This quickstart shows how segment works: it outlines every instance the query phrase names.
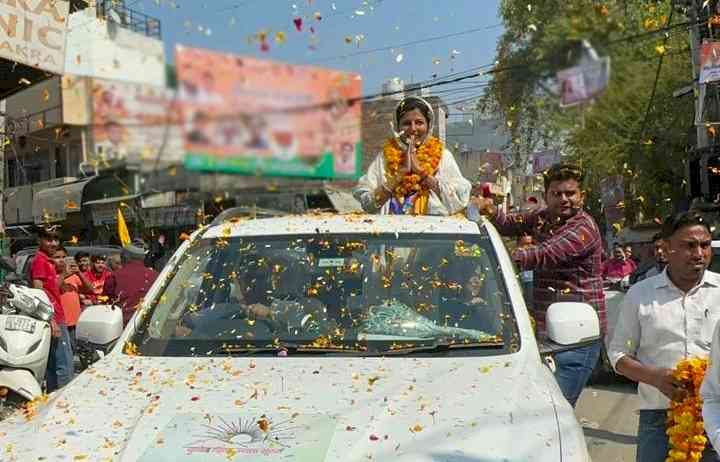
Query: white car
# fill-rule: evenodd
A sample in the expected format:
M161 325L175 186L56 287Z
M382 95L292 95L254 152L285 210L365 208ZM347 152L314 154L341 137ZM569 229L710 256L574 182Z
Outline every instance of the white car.
M0 423L0 461L71 460L164 462L169 461L281 460L304 461L590 461L582 430L541 355L510 259L497 232L486 221L479 225L461 218L348 215L313 215L241 221L200 230L176 252L118 342L117 347L46 402L38 402L27 411ZM591 307L577 303L551 307L547 325L550 337L566 347L600 337L597 318ZM77 329L95 332L99 344L105 327L95 308L92 321L82 317ZM118 319L107 307L108 324Z

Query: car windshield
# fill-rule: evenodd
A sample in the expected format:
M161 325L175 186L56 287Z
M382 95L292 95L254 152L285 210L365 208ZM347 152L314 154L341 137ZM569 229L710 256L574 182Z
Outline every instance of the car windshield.
M295 353L376 354L426 354L454 350L469 354L497 354L516 350L519 344L517 328L493 248L488 236L428 235L337 235L330 234L274 237L233 237L198 240L190 247L167 279L161 292L150 305L150 311L139 322L132 341L139 354L171 356L247 354L283 350Z

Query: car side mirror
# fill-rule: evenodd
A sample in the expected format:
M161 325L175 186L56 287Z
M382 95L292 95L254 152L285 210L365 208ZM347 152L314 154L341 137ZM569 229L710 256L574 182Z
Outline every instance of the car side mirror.
M570 302L559 302L551 305L548 309L546 315L546 327L547 337L540 346L541 354L551 354L579 347L600 339L600 327L598 315L593 307L586 303Z
M110 344L116 341L122 335L123 329L123 314L120 308L110 305L93 305L86 308L81 314L78 320L76 328L76 338L78 342L86 343L104 350Z

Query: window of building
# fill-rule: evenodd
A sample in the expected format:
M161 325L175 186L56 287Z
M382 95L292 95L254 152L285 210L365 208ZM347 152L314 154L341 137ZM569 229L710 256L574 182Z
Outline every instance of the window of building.
M56 145L54 148L54 163L55 177L58 178L69 176L67 170L67 156L65 155L66 147L62 145Z

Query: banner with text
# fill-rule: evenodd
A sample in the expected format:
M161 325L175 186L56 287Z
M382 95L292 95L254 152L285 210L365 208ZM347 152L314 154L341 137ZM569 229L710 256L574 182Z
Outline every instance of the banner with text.
M66 41L69 8L70 2L66 1L46 0L25 0L17 1L0 2L0 57L24 64L56 74L64 73Z
M339 71L277 62L183 47L178 47L176 57L178 80L184 120L185 166L190 170L258 175L315 178L357 178L361 163L361 105L347 102L361 96L362 84L360 75Z

